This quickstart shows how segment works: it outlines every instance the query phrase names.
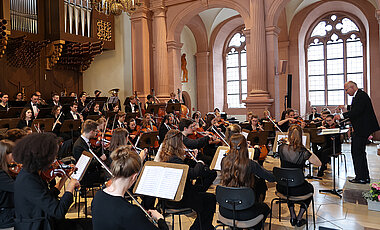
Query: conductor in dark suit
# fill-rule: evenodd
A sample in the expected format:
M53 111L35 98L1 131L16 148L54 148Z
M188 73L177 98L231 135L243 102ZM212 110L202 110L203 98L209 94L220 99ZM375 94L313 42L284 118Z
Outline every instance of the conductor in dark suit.
M343 113L343 116L337 115L335 117L336 119L349 118L352 124L353 128L351 147L352 158L353 158L354 169L356 177L348 181L355 183L362 183L360 184L370 183L370 179L368 166L365 149L368 138L370 134L380 129L372 104L371 100L367 93L358 88L355 82L350 81L345 83L344 87L347 94L353 97L350 110L347 112Z

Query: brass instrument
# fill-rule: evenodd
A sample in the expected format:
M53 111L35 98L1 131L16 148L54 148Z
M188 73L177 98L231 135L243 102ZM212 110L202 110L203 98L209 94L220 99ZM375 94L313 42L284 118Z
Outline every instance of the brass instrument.
M117 88L115 88L110 90L109 89L108 93L113 95L114 96L121 90Z

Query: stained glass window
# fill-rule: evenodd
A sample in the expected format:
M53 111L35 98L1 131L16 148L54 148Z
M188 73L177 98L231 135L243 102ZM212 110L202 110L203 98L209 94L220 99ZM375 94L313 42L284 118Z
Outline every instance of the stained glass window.
M358 25L351 19L345 15L337 14L333 14L325 17L320 20L313 29L310 36L307 40L307 53L308 97L312 106L329 106L349 104L351 99L344 93L344 83L351 80L357 83L358 87L364 89L364 69L363 38L363 34Z

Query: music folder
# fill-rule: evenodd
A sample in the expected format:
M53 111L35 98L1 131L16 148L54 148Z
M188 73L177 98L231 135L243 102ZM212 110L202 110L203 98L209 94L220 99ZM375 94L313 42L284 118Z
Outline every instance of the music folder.
M278 152L278 141L282 139L283 138L287 138L289 133L285 132L283 134L276 132L276 135L273 147L273 152ZM310 134L304 132L302 135L302 143L306 148L310 149Z
M227 146L219 146L215 154L211 164L210 167L211 170L216 170L220 171L221 170L221 166L222 160L228 153L230 148ZM248 148L249 159L253 160L255 148Z
M135 184L133 191L135 194L146 195L170 200L179 201L182 199L187 177L189 166L185 164L180 164L160 162L147 161L144 166Z
M81 181L87 169L90 164L93 157L93 156L90 152L84 151L83 150L82 154L77 163L75 166L77 169L71 176L71 178L78 179L76 180Z

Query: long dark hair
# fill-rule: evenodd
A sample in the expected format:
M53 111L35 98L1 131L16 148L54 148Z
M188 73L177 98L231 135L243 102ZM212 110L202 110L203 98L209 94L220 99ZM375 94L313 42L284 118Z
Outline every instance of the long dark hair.
M242 134L235 134L231 136L229 144L230 144L230 149L226 157L223 159L221 167L221 182L223 186L234 187L249 187L254 188L254 175L250 173L249 167L250 161L249 157L248 150L247 142L245 138Z
M6 156L11 153L12 153L12 149L14 146L14 142L13 142L9 140L1 140L0 143L0 170L2 170L8 173L8 163L6 159Z
M289 146L295 151L301 150L300 149L305 146L302 143L302 129L299 125L295 124L294 124L290 126L288 130L288 134Z
M183 160L185 154L183 140L183 134L178 130L172 129L167 132L162 144L162 149L160 155L160 161L165 162L169 161L172 156L176 156Z

